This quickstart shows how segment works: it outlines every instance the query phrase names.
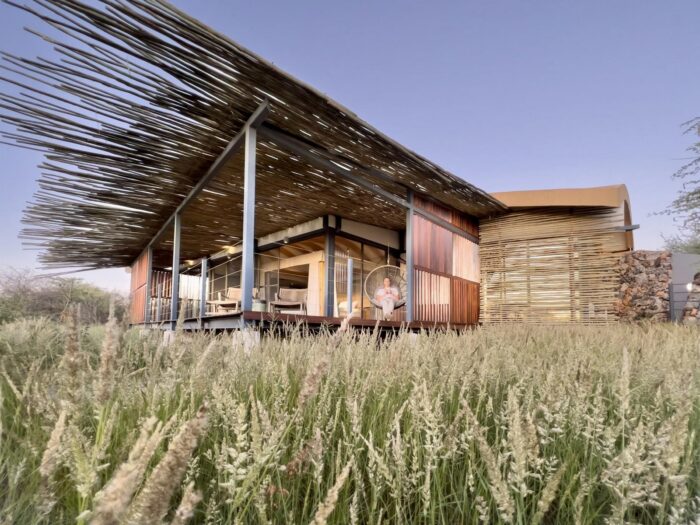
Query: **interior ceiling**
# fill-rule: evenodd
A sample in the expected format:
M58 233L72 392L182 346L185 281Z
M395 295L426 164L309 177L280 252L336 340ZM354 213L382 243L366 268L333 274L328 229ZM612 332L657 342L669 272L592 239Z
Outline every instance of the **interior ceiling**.
M165 2L139 0L98 2L96 6L75 0L35 0L23 8L42 20L41 29L60 34L50 40L59 59L30 59L7 54L10 82L23 87L21 94L0 93L0 118L10 129L2 129L3 136L16 144L46 152L37 194L25 211L23 236L43 249L40 259L47 266L96 268L128 265L137 257L259 105L266 100L271 104L267 124L387 179L392 192L414 190L479 218L503 212L506 208L491 196L391 140L339 104ZM311 167L293 169L290 159L273 158L278 153L272 143L261 143L259 151L258 208L258 234L338 209L339 215L396 228L400 219L392 219L380 199ZM193 255L214 237L240 231L240 172L233 167L211 187L225 186L226 198L207 191L201 198L184 217L183 246Z

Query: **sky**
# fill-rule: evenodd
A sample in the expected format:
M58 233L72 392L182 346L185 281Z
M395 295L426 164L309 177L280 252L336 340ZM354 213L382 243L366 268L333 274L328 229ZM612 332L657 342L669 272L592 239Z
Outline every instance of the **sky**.
M700 1L655 2L592 0L577 2L501 0L434 1L358 0L351 2L303 1L174 0L175 5L335 99L390 137L486 191L595 186L624 183L630 191L633 221L641 226L635 233L636 249L663 248L663 237L678 232L672 217L655 215L666 208L682 185L671 177L689 155L686 149L697 137L682 134L682 123L700 114L700 41L697 37ZM36 252L24 250L18 237L23 209L36 189L40 154L0 144L0 267L11 266L37 270ZM24 56L47 55L47 45L22 30L23 25L40 26L30 15L0 3L0 49ZM82 273L77 275L108 289L128 290L129 275L122 268Z

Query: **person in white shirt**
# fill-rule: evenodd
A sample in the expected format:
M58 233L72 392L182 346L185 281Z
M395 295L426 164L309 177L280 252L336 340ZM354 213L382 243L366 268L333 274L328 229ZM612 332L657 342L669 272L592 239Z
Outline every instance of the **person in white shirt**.
M381 305L384 317L384 319L390 319L395 308L395 304L399 301L400 297L398 288L392 285L390 277L385 277L383 281L383 286L378 287L375 292L375 296L374 298L377 303Z

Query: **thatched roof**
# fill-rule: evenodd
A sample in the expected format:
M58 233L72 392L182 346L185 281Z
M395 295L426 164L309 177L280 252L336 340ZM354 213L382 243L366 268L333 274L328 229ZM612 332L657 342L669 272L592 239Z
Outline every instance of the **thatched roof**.
M20 95L0 94L0 118L11 127L2 134L9 142L46 152L37 194L25 212L23 237L44 249L40 259L48 266L109 267L128 265L143 249L222 150L264 99L271 103L267 124L356 166L384 175L372 183L403 197L407 188L424 193L439 201L479 217L503 211L504 206L489 195L389 139L337 103L162 0L102 0L99 9L74 0L38 0L20 8L33 12L58 39L36 32L61 54L61 60L29 59L4 53L5 82L21 87ZM404 222L402 212L387 214L387 206L378 196L302 161L266 138L259 143L257 236L330 212L399 229ZM239 162L234 161L183 215L183 258L204 254L210 243L236 237L240 231L241 180Z

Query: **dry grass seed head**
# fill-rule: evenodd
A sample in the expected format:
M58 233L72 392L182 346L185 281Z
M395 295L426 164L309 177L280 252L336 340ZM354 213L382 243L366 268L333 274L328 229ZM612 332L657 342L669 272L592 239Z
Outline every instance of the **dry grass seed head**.
M170 525L185 525L194 515L194 511L196 507L202 499L202 495L200 491L194 489L194 482L190 482L185 489L180 503L176 511L173 519Z
M352 461L349 461L344 467L336 479L334 485L330 488L323 501L320 505L312 521L313 525L325 525L328 519L334 510L337 503L338 497L340 492L349 476L350 471L351 469Z
M110 480L96 496L94 510L91 523L97 525L116 525L121 522L127 511L133 495L137 490L142 481L147 467L170 425L164 425L154 417L150 417L142 424L139 437L132 447L127 460L117 469Z
M143 489L133 502L129 512L129 522L133 524L154 523L160 523L168 510L170 500L186 470L189 459L206 427L208 421L206 404L201 406L194 418L186 422L171 442L165 455L156 466L147 480Z
M111 397L114 386L114 381L116 372L115 368L117 357L119 338L117 322L114 311L114 301L112 300L109 311L109 318L106 327L100 357L100 364L95 392L96 401L101 404L106 403Z

